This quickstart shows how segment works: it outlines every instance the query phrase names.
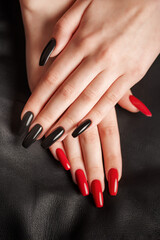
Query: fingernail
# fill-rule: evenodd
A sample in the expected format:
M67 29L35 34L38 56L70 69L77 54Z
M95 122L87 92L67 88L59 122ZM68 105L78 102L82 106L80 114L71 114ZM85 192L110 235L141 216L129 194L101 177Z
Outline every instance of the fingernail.
M47 62L53 50L55 49L56 45L56 40L53 38L52 38L45 47L42 52L39 63L39 66L44 66Z
M46 149L48 148L55 142L63 135L65 131L63 127L59 127L57 128L49 135L45 138L41 145L42 147Z
M70 164L65 154L62 149L58 148L57 150L56 148L56 153L58 158L60 162L64 168L65 170L69 170L70 168Z
M93 195L94 200L96 207L100 208L103 207L103 195L102 191L101 182L98 180L93 180L91 184L91 191Z
M76 169L75 175L78 186L83 196L85 196L89 195L89 189L87 180L83 171L84 170L79 169L77 171Z
M129 98L132 104L140 111L145 115L149 117L153 116L152 115L152 114L148 108L146 107L144 103L139 100L139 99L132 95L130 95Z
M29 111L25 113L21 121L21 123L19 131L19 135L20 135L25 132L29 130L28 129L32 121L34 116L32 112Z
M110 195L115 196L117 195L118 189L118 173L117 169L113 168L111 168L108 173L108 183L109 191Z
M73 131L72 136L75 138L86 130L91 124L91 120L88 119L84 121Z
M22 146L23 144L23 147L27 148L36 141L37 138L42 131L43 129L41 125L40 124L36 124L27 135L23 141Z

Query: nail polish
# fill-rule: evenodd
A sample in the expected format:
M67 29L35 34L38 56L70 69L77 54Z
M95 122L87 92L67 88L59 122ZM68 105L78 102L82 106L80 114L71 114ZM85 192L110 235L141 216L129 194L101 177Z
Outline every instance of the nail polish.
M146 107L144 103L139 100L139 99L132 95L130 95L129 98L132 104L140 111L145 115L149 117L153 116L152 115L152 114L148 108Z
M91 191L93 195L94 200L96 207L100 208L103 207L103 195L102 190L101 183L100 181L96 179L97 180L93 180L91 184Z
M53 50L55 49L56 45L56 40L53 38L52 38L45 47L42 52L39 62L39 66L44 66L47 62Z
M118 173L117 169L113 168L111 168L108 173L108 183L109 191L110 195L115 196L117 195L118 189Z
M56 148L56 153L58 158L60 162L64 168L65 170L69 170L70 168L70 164L65 154L62 149L58 148L57 150Z
M36 124L30 131L27 135L23 141L22 146L23 144L23 147L27 148L36 141L37 138L42 131L43 129L41 125L40 124Z
M84 121L73 131L72 136L75 138L86 130L91 124L91 120L88 119Z
M63 127L59 127L57 128L49 135L44 139L41 145L44 149L47 149L48 148L55 142L63 135L65 131Z
M34 116L32 112L29 111L25 113L21 121L21 123L19 131L19 135L21 135L21 134L26 132L26 130L27 132L32 121Z
M83 170L79 169L77 171L76 169L75 175L78 186L83 196L85 196L89 195L89 190L88 183Z

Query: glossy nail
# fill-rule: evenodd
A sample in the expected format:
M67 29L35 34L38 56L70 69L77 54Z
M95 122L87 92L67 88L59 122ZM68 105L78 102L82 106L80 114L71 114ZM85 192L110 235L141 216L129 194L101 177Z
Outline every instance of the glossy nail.
M19 131L19 135L21 135L21 134L26 132L26 130L27 132L32 121L34 116L32 112L29 111L25 113L21 121L21 123Z
M57 128L49 135L45 138L41 145L42 147L46 149L48 148L55 142L63 135L65 131L63 127L59 127Z
M103 195L102 190L101 183L100 181L96 179L97 180L93 180L91 184L91 191L93 195L94 200L96 207L100 208L103 207Z
M36 141L37 138L42 131L43 129L41 125L40 124L36 124L30 131L27 135L23 141L22 146L23 144L23 147L27 148Z
M70 164L65 154L62 149L58 148L57 150L56 148L56 153L58 158L60 162L64 168L65 170L69 170L70 168Z
M53 50L55 49L56 45L56 41L53 37L48 43L44 49L43 49L40 59L39 64L40 66L44 66L47 62Z
M108 183L109 191L110 195L115 196L117 195L118 189L118 173L117 169L113 168L111 168L108 173Z
M79 169L77 171L76 169L75 175L78 186L83 196L85 196L89 195L89 190L88 183L83 170Z
M139 100L139 99L132 95L130 95L129 98L132 104L140 111L145 115L149 117L153 116L152 115L152 114L148 108L146 107L144 103Z
M72 136L75 138L86 130L91 124L91 120L88 119L84 121L73 131Z

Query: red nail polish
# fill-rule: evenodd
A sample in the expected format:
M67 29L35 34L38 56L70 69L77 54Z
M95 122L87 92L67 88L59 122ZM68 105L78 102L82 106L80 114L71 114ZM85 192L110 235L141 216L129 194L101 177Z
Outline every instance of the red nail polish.
M117 169L113 168L111 168L108 173L108 183L109 191L110 195L115 196L117 195L118 189L118 173Z
M85 196L89 195L89 189L88 185L87 180L83 171L84 170L78 169L75 173L76 180L79 188L83 196Z
M153 116L152 115L152 114L148 108L146 107L144 103L139 100L139 99L132 95L130 95L129 98L132 104L145 115L149 117Z
M103 207L103 195L102 191L101 182L98 180L93 180L91 184L91 191L93 195L94 200L96 207L100 208Z
M69 170L70 168L70 164L67 158L62 149L58 148L57 150L56 148L56 153L58 158L65 170Z

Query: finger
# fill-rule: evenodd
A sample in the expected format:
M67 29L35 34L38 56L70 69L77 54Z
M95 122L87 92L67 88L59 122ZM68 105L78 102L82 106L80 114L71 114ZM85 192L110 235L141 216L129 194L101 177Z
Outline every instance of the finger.
M85 196L89 194L89 189L87 179L83 158L79 141L79 138L75 139L74 140L71 136L67 136L67 137L64 141L65 150L68 157L69 161L71 165L71 172L73 181L77 184L83 196Z
M38 124L43 127L43 131L39 134L38 139L41 138L63 113L72 103L80 94L92 80L96 76L99 69L95 67L93 69L93 65L92 61L84 60L81 64L74 72L67 81L64 82L52 97L45 107L44 107L35 120L32 124L30 128L31 129L36 125ZM68 119L68 121L72 122L72 119ZM91 69L91 73L89 75L88 73Z
M99 124L102 120L116 104L122 97L125 93L129 89L135 84L135 81L132 81L132 79L129 80L127 76L124 75L124 76L119 77L111 86L102 97L85 117L80 123L77 128L76 128L72 134L72 136L76 137L89 127L91 128ZM88 126L88 122L90 121L90 123Z
M82 60L83 59L83 55L71 45L69 45L68 48L63 51L56 59L51 65L42 77L39 83L35 89L25 105L23 110L21 114L21 119L22 119L25 113L29 111L33 113L35 118L37 115L41 110L49 99L50 99L52 95L56 90L62 83L71 73L79 64Z
M61 136L61 140L65 138L67 135L80 120L81 119L88 113L104 93L109 86L111 85L114 78L116 79L116 74L108 71L104 71L97 75L95 79L89 84L76 100L72 104L69 108L63 115L56 124L52 126L46 134L46 136L47 136L53 133L56 128L62 125L65 130L62 137ZM68 103L62 98L60 99L58 95L54 100L55 107L51 106L56 109L56 104L59 104L62 108L65 103ZM76 81L82 78L78 73L77 76L74 81ZM88 68L88 65L84 63L84 65L83 70ZM85 85L87 84L88 80L89 79L85 78ZM55 116L56 117L58 117L54 114L54 116L52 119L52 123ZM82 84L81 85L82 88L83 83L81 80ZM53 111L55 110L51 110L53 114L54 113ZM71 96L67 96L67 100L69 97ZM46 112L45 116L48 113ZM47 148L49 145L45 147ZM67 106L66 104L65 109ZM38 120L36 123L39 122ZM53 144L52 142L49 143ZM76 95L78 95L77 92Z
M102 159L102 154L101 149L100 140L97 127L93 127L91 131L83 132L85 133L80 136L80 141L86 169L88 179L90 188L93 195L94 200L97 207L102 207L103 205L103 195L102 190L103 192L105 187L104 184L104 175Z
M63 142L57 142L57 143L49 148L52 154L56 160L60 161L60 162L62 166L66 171L70 170L71 166L70 167L70 163L67 156L64 146L63 147Z
M72 6L58 21L55 26L53 31L51 40L49 41L43 50L41 55L40 58L39 64L40 66L44 66L48 60L50 56L52 57L57 55L62 51L69 41L76 30L84 13L85 10L91 2L93 0L77 0Z
M132 95L131 89L130 91L129 89L119 101L118 104L123 108L131 112L136 113L140 111L131 103L130 98L129 100L130 95Z
M116 115L115 108L113 108L106 117L102 120L98 126L102 147L104 162L105 168L105 172L108 182L109 191L111 195L116 195L118 190L118 181L120 180L122 173L122 161L120 144L120 140L118 127Z

